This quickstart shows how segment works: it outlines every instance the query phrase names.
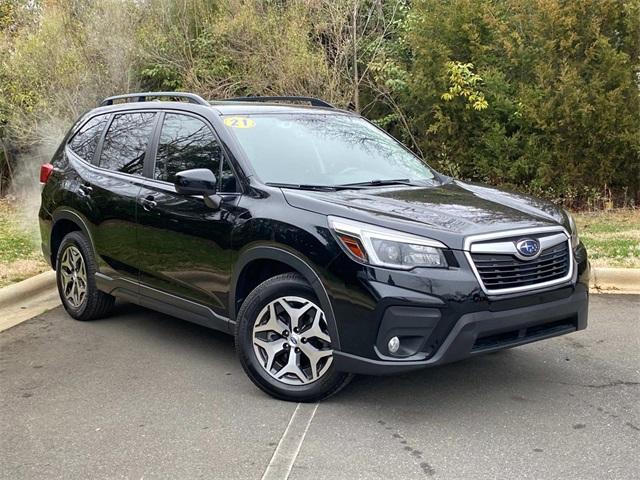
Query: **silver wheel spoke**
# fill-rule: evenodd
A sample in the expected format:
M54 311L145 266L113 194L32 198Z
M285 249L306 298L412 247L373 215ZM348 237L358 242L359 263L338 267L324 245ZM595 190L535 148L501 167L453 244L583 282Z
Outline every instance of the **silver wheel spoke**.
M65 287L64 290L65 296L68 300L70 298L72 290L73 290L74 284L73 280L71 279Z
M301 345L301 351L306 355L309 360L312 374L312 379L315 380L318 376L318 371L317 367L320 360L332 355L332 350L321 350L316 348L307 342L306 344Z
M281 334L288 328L283 322L278 319L275 310L275 305L272 303L265 308L269 311L264 313L269 315L267 322L259 326L255 327L254 333L257 333L269 331L273 331L279 334Z
M69 250L65 251L61 262L61 270L70 273L74 270L70 260L70 255Z
M80 259L81 261L78 270L78 276L84 279L86 278L86 270L84 262L81 257Z
M321 320L324 320L324 315L321 310L317 310L312 325L309 329L304 332L304 336L307 338L317 338L326 342L330 344L330 339L329 335L323 332L320 324Z
M74 282L73 292L73 296L74 300L76 306L78 306L80 302L79 303L79 298L78 283L76 282Z
M277 372L277 378L282 380L285 375L291 374L295 376L303 383L308 383L306 375L302 371L299 366L300 354L290 350L289 354L289 358L287 363L282 369Z
M277 300L277 302L285 311L289 317L290 321L289 327L293 330L293 328L297 327L298 315L296 309L290 306L285 297Z
M307 303L299 308L294 308L288 303L288 299L297 297L286 297L284 298L280 298L278 302L287 313L290 318L290 326L291 330L299 327L299 320L307 311L316 306L311 302L302 299Z
M289 343L284 339L280 339L272 341L265 341L254 337L254 344L262 348L266 355L266 359L263 366L266 370L270 372L273 367L273 365L275 358L279 353L283 352L285 348L284 345Z
M63 270L61 270L61 276L63 285L63 289L66 290L69 284L72 280L72 277L68 273Z
M80 263L76 278L78 291L78 302L80 303L84 300L84 296L86 292L87 286L87 280L86 269L84 261L80 255Z
M79 305L84 299L86 291L85 288L79 285L78 286L78 301Z
M74 268L77 272L79 270L82 264L82 258L79 252L74 248L75 249L71 250L72 260L71 258L73 265Z

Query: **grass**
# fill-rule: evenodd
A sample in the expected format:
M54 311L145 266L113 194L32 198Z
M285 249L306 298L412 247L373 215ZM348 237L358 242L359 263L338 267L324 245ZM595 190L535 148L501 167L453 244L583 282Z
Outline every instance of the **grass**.
M39 233L35 219L32 225L26 226L20 221L20 215L16 207L7 201L0 199L0 287L25 279L49 269L42 255L39 245Z
M622 209L609 211L575 213L574 217L576 221L580 238L587 248L592 266L605 267L640 268L640 209Z

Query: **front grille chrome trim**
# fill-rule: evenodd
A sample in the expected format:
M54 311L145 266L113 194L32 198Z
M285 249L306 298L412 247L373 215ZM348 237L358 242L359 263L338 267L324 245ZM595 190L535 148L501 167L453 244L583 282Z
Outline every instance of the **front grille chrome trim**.
M507 254L514 255L524 260L535 259L533 258L522 257L517 250L514 242L492 242L490 243L476 243L471 245L470 248L471 253ZM559 233L557 234L539 238L540 246L540 252L564 242L567 238L564 233Z
M504 295L525 292L529 292L548 287L565 283L572 279L575 267L575 262L569 234L566 229L560 226L545 227L510 230L469 236L465 238L463 247L465 256L481 288L485 294L492 296ZM472 257L472 253L504 254L517 256L514 242L502 241L478 244L481 242L486 242L492 240L501 240L521 236L535 236L538 235L547 235L539 239L541 243L541 250L553 247L567 241L569 264L567 275L560 278L531 285L496 289L490 289L486 287ZM549 235L556 231L557 235Z

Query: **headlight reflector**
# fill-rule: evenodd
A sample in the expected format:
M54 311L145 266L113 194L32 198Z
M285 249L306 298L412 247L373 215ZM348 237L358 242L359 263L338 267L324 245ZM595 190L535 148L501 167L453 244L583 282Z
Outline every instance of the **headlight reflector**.
M444 266L444 260L439 250L433 247L414 244L396 242L388 240L384 240L372 237L371 242L378 258L383 264L398 266Z
M409 270L415 267L446 267L447 263L442 251L446 246L438 241L414 235L399 232L381 227L335 217L329 217L329 225L336 234L343 249L353 258L361 262L379 266Z

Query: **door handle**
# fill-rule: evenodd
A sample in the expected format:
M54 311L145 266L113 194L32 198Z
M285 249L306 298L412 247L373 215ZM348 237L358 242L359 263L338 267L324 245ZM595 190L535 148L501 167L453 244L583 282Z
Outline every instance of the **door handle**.
M149 211L156 207L157 203L154 198L156 197L150 195L142 199L141 202L142 206L145 211Z
M78 188L78 194L83 197L89 196L92 193L93 189L90 185L85 183L86 184L81 184Z

